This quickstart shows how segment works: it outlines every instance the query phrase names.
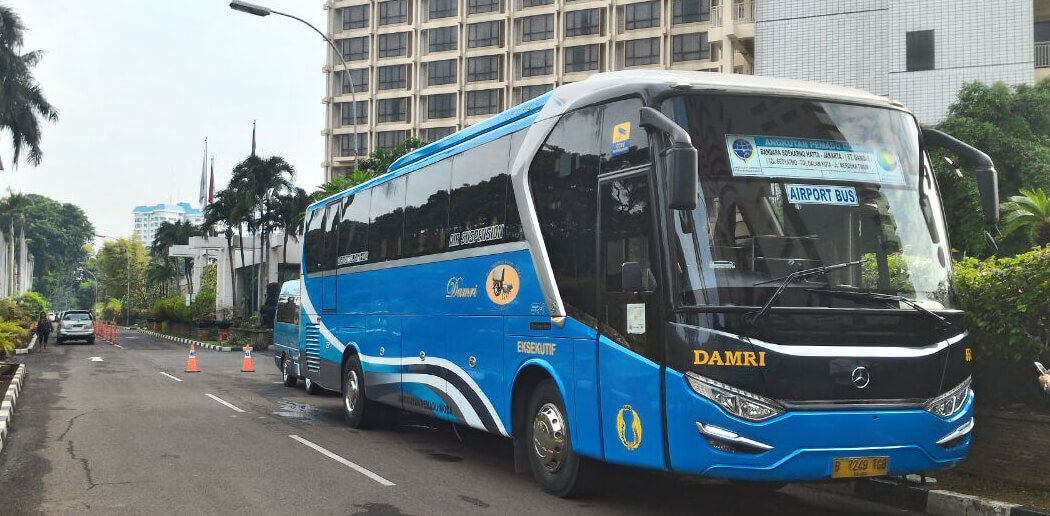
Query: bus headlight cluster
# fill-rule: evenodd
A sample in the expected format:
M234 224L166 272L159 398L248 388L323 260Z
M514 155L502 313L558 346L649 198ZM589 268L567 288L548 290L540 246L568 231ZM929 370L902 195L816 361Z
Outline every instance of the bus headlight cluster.
M750 421L762 421L782 414L784 410L779 404L772 400L763 397L696 374L692 372L686 372L686 378L693 391L717 404L726 412L734 416Z
M946 418L950 417L958 412L972 393L971 384L972 376L968 378L951 390L927 402L925 406L925 410L938 416Z

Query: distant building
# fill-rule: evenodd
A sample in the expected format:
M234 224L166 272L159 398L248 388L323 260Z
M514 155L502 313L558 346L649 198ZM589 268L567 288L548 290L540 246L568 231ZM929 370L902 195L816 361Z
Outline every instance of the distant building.
M932 124L942 120L962 85L969 82L1028 84L1046 75L1050 62L1050 0L1002 0L994 2L963 0L762 0L756 4L755 74L815 81L859 88L900 101L915 113L921 123Z
M175 223L181 221L187 221L195 225L200 225L204 219L201 210L193 207L188 203L182 202L177 204L159 204L152 206L138 206L133 210L134 220L134 233L147 246L153 242L157 230L163 222Z

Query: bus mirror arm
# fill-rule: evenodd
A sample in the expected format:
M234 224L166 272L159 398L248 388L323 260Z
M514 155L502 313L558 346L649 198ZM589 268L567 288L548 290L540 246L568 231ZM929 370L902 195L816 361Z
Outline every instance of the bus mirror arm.
M953 153L959 157L965 166L972 170L977 180L985 222L992 225L997 224L999 220L999 202L997 174L993 162L988 155L978 149L943 132L932 128L922 128L923 139L927 145L941 147Z
M665 134L671 143L661 154L668 177L668 200L671 209L691 211L696 208L698 196L698 154L688 133L680 126L655 109L646 106L640 109L640 125L647 129Z

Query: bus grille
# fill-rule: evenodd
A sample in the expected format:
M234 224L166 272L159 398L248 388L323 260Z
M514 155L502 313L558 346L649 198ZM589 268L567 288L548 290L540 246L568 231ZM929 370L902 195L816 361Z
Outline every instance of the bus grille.
M305 366L308 371L315 372L319 372L320 362L320 333L317 325L312 323L307 323L305 329Z

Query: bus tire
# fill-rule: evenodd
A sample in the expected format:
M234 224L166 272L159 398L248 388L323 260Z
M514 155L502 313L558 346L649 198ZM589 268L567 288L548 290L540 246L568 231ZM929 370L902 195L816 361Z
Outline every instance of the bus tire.
M292 364L291 359L285 356L282 363L282 377L284 386L292 387L297 384L298 379L295 375L291 373Z
M307 393L311 395L315 395L321 393L322 391L321 387L308 377L304 377L304 386Z
M531 470L536 481L544 492L564 498L571 498L585 495L589 490L593 476L594 464L574 452L572 445L566 412L562 398L555 382L551 379L546 379L538 384L531 396L523 420L528 458Z
M376 427L380 423L384 407L374 401L367 399L364 390L364 377L360 362L356 355L352 355L347 360L342 383L343 405L344 418L349 426L356 429L368 429Z

